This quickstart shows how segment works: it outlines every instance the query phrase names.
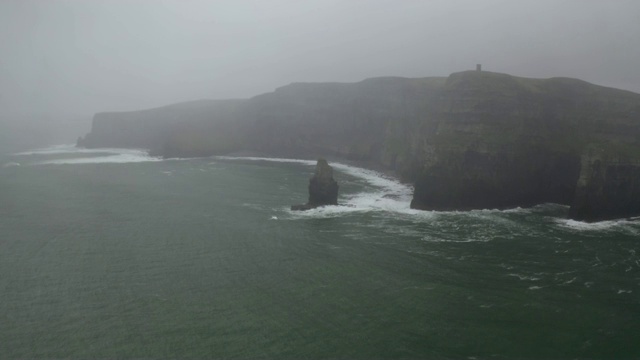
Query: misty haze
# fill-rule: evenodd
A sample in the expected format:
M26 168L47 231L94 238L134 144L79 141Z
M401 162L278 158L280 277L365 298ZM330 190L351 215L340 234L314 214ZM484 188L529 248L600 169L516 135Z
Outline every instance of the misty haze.
M0 358L615 358L640 358L640 77L640 2L627 0L337 1L0 0Z

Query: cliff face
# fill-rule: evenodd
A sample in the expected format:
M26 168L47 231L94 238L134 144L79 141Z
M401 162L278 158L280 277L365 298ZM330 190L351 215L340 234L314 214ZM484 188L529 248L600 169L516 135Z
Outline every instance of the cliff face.
M448 210L483 208L505 208L551 202L572 205L571 216L591 221L618 217L632 210L633 206L626 206L618 212L616 205L604 206L609 193L598 198L579 196L585 192L591 194L590 190L576 192L578 177L591 179L589 163L579 160L586 149L596 145L606 154L618 153L622 150L629 154L640 153L640 102L640 95L593 85L578 80L561 78L542 80L516 78L501 74L467 72L452 75L445 84L440 111L434 118L434 130L422 132L420 137L425 140L424 152L420 160L421 168L415 182L415 191L412 207L421 209ZM590 216L577 216L576 208L586 206L596 209ZM640 203L640 194L629 194L632 203ZM634 172L630 170L620 177L630 176L628 181L633 182ZM608 183L615 182L610 174Z
M532 205L550 202L568 204L572 199L576 180L580 169L578 159L570 154L555 153L539 146L528 146L494 151L479 151L473 148L441 153L431 166L424 169L422 174L416 179L414 197L410 207L427 210L464 210L485 208L500 209Z
M383 166L396 170L410 178L412 156L410 146L407 140L414 128L423 121L428 120L429 109L437 102L444 78L407 79L401 78L375 78L352 84L294 84L278 89L272 93L261 95L250 100L251 115L246 132L254 149L263 152L292 156L336 156Z
M602 149L591 149L582 156L581 163L581 172L577 183L575 195L570 212L571 217L578 220L593 221L625 217L640 216L640 159L633 159L626 156L619 156L608 154Z
M203 156L246 150L281 156L302 157L338 156L397 171L401 177L415 184L413 208L443 210L528 206L546 201L572 205L571 215L579 219L596 220L634 213L635 205L625 205L621 211L614 210L617 189L635 204L640 203L640 193L617 188L637 181L635 161L640 160L640 94L597 86L575 79L525 79L502 74L472 71L453 74L447 78L375 78L356 83L293 84L244 101L201 102L138 112L96 115L92 132L82 141L88 146L117 146L149 148L165 156ZM625 157L625 161L601 160L612 164L600 173L594 161L584 160L587 149L598 147L606 159ZM591 196L596 189L602 188L601 196ZM611 208L604 205L607 201L612 202ZM581 215L591 208L589 216Z
M111 147L134 148L145 148L150 150L153 154L170 156L174 152L183 155L197 152L198 142L206 132L207 143L211 142L211 136L216 128L222 127L235 119L239 109L245 104L247 100L200 100L152 109L139 111L99 113L95 115L93 119L91 132L78 141L78 145L89 148Z

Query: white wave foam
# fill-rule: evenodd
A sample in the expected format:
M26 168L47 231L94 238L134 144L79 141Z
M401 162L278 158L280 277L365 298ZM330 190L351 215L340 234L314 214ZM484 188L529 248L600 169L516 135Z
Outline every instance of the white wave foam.
M139 149L108 148L96 148L90 149L77 147L73 144L63 144L61 145L56 145L49 147L30 150L13 154L15 156L44 155L78 154L98 154L102 153L119 154L133 151L136 152L142 152L145 150Z
M13 154L15 156L31 156L35 155L44 156L49 159L28 164L30 165L67 164L91 164L114 163L129 163L140 162L161 161L162 159L148 155L146 150L140 149L106 148L86 149L82 148L78 148L73 144L63 144L49 147L26 151ZM65 158L56 157L56 155L65 155Z
M22 152L14 153L13 155L21 156L26 155L52 154L67 153L76 147L72 144L62 144L60 145L56 145L44 148L39 148L26 151Z
M334 163L333 167L345 173L364 180L371 185L382 189L393 195L407 195L411 196L413 190L412 187L401 183L395 179L390 178L376 171L360 168L339 163Z
M410 209L410 203L413 190L411 186L402 183L395 179L386 176L376 171L356 167L336 162L331 162L332 167L341 172L363 180L373 188L360 193L348 195L339 199L341 205L335 206L325 206L301 212L297 211L289 212L296 217L333 217L348 213L376 211L382 211L423 216L431 214L425 211ZM296 163L309 166L315 166L317 162L313 160L255 157L242 157L218 156L217 159L230 160L264 161L286 163Z
M478 236L471 238L454 238L456 239L431 236L422 237L422 241L437 243L483 243L491 241L493 239L490 237L482 236Z
M38 162L34 165L44 165L53 164L57 165L68 164L94 164L117 163L128 163L147 162L162 161L162 159L149 156L145 153L136 154L128 153L120 154L105 156L100 156L76 158L55 159Z
M532 276L523 275L515 273L511 273L507 275L509 276L516 277L524 281L537 281L541 280L541 278Z
M14 162L8 162L4 164L3 163L3 167L9 167L20 166L20 163Z
M574 230L581 231L598 231L609 230L623 226L633 225L640 224L640 219L630 220L624 219L603 221L591 223L568 219L555 219L556 223L561 226L567 228Z
M461 215L487 218L487 215L492 215L498 213L529 213L531 209L516 208L503 210L491 209L464 211L428 211L411 209L410 204L413 194L413 187L376 171L357 167L337 162L332 162L331 166L342 173L350 175L364 181L373 188L360 193L343 196L339 200L340 206L326 206L301 212L297 211L289 212L295 217L335 217L346 213L367 212L373 211L394 213L403 216L409 216L415 219L430 219L437 215ZM317 162L313 160L278 158L254 157L216 156L215 159L228 160L263 161L286 163L296 163L309 166L315 166ZM499 220L494 216L490 216L494 220Z
M236 160L259 161L277 162L286 163L298 163L308 165L315 165L317 161L297 159L278 158L256 157L245 157L223 156L215 156L216 159L227 160Z

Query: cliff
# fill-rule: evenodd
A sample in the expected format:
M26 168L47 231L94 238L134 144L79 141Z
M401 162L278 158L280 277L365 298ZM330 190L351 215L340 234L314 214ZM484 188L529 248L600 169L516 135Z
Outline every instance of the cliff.
M637 157L633 158L628 156L617 154L612 154L601 148L592 149L585 152L581 159L581 170L577 183L575 195L569 215L574 219L588 221L595 221L603 219L628 217L640 215L640 161Z
M246 100L199 100L152 109L127 112L108 112L96 114L93 119L91 132L78 140L78 145L83 147L92 148L111 147L118 148L142 148L149 149L155 155L168 155L175 151L185 156L197 155L201 135L207 133L206 142L210 143L216 140L212 135L216 135L213 130L218 127L223 127L233 122ZM216 142L218 147L223 147L220 142Z
M489 72L466 71L445 77L411 79L394 77L369 79L358 83L295 83L247 100L197 102L137 112L101 114L95 116L92 132L81 142L87 146L119 146L148 148L166 157L185 156L204 156L246 150L281 156L301 157L336 156L395 171L405 180L415 182L415 192L412 207L420 209L447 210L525 206L548 202L571 205L571 217L592 221L615 217L640 215L636 205L630 205L619 211L613 199L624 195L633 204L640 204L640 194L634 190L613 193L620 184L636 184L640 157L640 94L603 87L568 78L530 79ZM603 171L588 155L594 147L600 150L600 164L612 163ZM595 189L604 189L599 196L590 196ZM588 208L590 215L584 217L584 210Z
M630 205L623 211L613 211L613 207L605 206L606 197L584 197L577 186L579 177L586 184L596 179L583 173L591 171L581 159L586 150L597 145L604 154L615 154L624 149L631 160L640 153L640 95L628 92L597 86L575 79L558 78L542 80L518 78L506 75L480 72L466 72L451 75L445 84L440 104L440 112L434 120L436 130L421 132L420 136L425 142L420 171L415 180L415 191L412 207L421 209L448 210L483 208L505 208L551 202L571 205L571 217L592 221L638 214ZM589 217L577 216L576 207L587 206L592 209ZM629 177L635 174L630 161L625 164ZM609 172L598 179L603 182L613 181ZM628 200L640 204L640 193Z

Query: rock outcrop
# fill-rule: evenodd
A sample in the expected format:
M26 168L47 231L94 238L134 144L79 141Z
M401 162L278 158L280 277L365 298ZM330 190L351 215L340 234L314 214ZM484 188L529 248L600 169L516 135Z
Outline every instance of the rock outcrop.
M333 169L327 162L325 159L320 158L317 162L314 175L310 178L308 187L309 195L308 202L305 204L291 206L291 210L307 210L326 205L337 205L338 189L339 186L333 177Z
M206 156L244 150L280 157L313 157L319 154L343 158L394 171L404 180L414 182L415 192L411 206L416 209L457 210L527 206L548 202L571 205L570 217L589 221L616 216L634 216L636 207L614 201L599 215L585 216L586 203L590 204L589 213L596 214L617 187L636 183L638 175L633 164L640 161L640 94L599 86L568 78L530 79L483 71L466 71L443 77L411 79L393 77L369 79L358 83L292 84L247 100L204 101L136 112L99 114L95 116L92 130L81 143L88 147L129 147L148 148L155 154L167 157ZM596 162L584 160L589 150L595 147L601 149L606 169L602 170ZM640 192L621 190L631 203L640 203ZM600 183L607 184L600 201L594 197Z

